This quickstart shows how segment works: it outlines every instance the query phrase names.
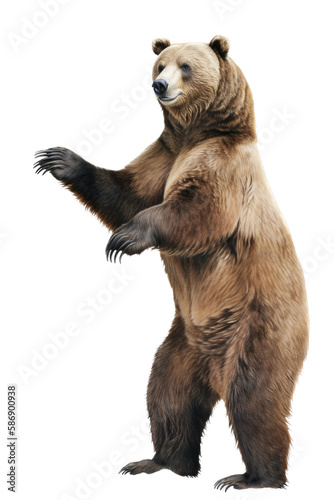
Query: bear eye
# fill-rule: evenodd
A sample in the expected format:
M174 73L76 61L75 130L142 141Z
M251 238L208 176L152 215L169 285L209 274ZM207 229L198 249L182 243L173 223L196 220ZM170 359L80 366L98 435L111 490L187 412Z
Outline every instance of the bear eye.
M158 68L159 73L161 73L164 69L165 67L163 65L159 65Z
M182 70L187 71L189 71L191 69L189 65L185 63L186 64L184 64L181 66Z

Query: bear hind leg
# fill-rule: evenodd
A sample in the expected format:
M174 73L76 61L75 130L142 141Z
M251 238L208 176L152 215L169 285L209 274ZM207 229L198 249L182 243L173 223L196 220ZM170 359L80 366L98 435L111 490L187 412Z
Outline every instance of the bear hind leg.
M150 474L162 469L168 469L182 476L197 476L200 469L199 457L200 453L201 436L215 404L220 399L217 393L212 390L207 382L207 368L196 352L189 344L185 335L182 318L176 317L169 334L157 352L154 361L148 386L147 397L147 403L151 426L152 438L155 450L153 459L130 463L121 470L122 473L137 474L143 472Z
M227 411L231 426L234 432L246 469L246 473L229 476L219 480L215 484L215 488L221 489L233 487L237 489L270 487L271 488L283 488L287 483L286 474L288 455L290 444L290 437L286 420L289 413L291 393L291 388L286 385L285 390L270 386L270 377L258 373L254 375L247 372L247 368L244 367L230 384L230 388L226 402Z

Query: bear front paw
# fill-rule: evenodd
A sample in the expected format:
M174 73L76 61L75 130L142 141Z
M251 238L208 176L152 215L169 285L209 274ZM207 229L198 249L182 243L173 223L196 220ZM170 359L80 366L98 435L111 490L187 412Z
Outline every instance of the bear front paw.
M130 222L120 227L119 229L115 230L108 242L106 249L106 255L108 260L116 262L116 258L120 252L120 262L123 254L132 255L142 253L144 250L154 246L153 244L146 235L142 233L136 225Z
M82 161L82 158L72 151L62 147L56 147L36 152L35 157L37 160L34 166L37 174L42 173L43 176L46 172L50 172L56 179L64 181L69 180Z

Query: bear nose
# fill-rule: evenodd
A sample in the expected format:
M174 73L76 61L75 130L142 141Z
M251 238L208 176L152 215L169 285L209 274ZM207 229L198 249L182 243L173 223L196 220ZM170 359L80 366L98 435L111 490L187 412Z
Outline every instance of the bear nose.
M152 86L156 94L160 95L165 93L166 92L168 87L168 83L165 80L161 79L157 79L153 82Z

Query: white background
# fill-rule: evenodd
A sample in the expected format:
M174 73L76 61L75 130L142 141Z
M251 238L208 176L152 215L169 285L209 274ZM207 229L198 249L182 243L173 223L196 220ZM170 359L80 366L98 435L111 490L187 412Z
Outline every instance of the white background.
M257 498L330 498L333 494L332 474L333 422L332 404L334 235L333 220L333 38L331 1L281 0L170 1L128 0L124 2L63 0L56 13L44 14L39 0L1 2L1 96L0 271L1 287L0 498L12 498L7 491L6 404L8 383L18 385L18 464L17 499L52 500L126 498L168 499L188 496L194 499L217 498L225 494L214 490L213 483L226 475L243 472L244 467L228 426L223 402L216 407L202 442L202 472L197 479L183 478L165 470L151 476L123 476L116 473L127 462L152 457L153 451L147 427L145 392L154 353L167 333L173 316L173 298L157 252L149 251L138 257L124 257L122 266L108 263L103 253L110 233L66 190L50 175L36 176L32 170L34 150L61 145L81 153L94 164L114 169L121 168L158 137L163 127L162 114L151 89L149 73L156 56L150 51L153 38L168 37L172 42L209 41L216 34L228 36L231 42L230 55L244 71L254 95L260 149L267 176L291 232L306 275L311 321L310 351L296 390L290 424L293 441L289 473L288 490L228 490L228 498L242 500ZM58 333L65 346L57 349L50 336ZM63 336L70 323L77 328L75 336ZM86 136L102 125L105 131ZM44 352L50 359L36 361ZM103 464L104 477L95 469ZM111 270L124 275L121 282Z

